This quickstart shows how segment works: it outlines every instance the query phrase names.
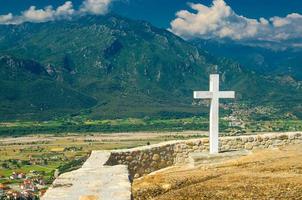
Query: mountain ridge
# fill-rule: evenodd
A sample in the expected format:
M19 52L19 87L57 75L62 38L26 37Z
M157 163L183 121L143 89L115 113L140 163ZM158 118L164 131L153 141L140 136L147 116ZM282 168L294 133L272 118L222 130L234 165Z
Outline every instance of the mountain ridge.
M172 117L190 115L205 115L206 107L197 108L193 105L192 90L208 90L208 74L213 73L220 73L222 81L221 85L222 89L235 89L238 94L237 102L250 102L254 105L265 102L271 105L280 104L281 100L272 101L274 97L280 96L280 91L287 91L285 95L281 94L281 99L290 99L289 93L301 90L297 87L285 84L273 78L262 76L246 69L238 63L222 58L215 57L165 30L154 27L149 23L141 21L129 20L119 16L110 14L105 16L86 16L72 20L58 21L35 24L26 23L18 26L0 26L0 56L9 56L16 60L20 59L29 64L28 69L35 69L42 66L43 74L33 75L31 71L22 71L22 76L27 78L22 83L25 88L30 88L38 94L34 97L15 98L15 105L19 104L26 110L25 115L20 117L19 111L11 107L1 111L2 119L50 119L56 116L85 114L92 118L112 118L158 116L167 115ZM43 83L41 87L30 85L31 81L41 79ZM52 88L54 96L47 96L44 101L40 101L46 92ZM32 109L29 103L35 99L38 109ZM7 105L8 98L2 93L3 107ZM0 62L1 71L7 68L7 63ZM9 80L5 85L14 85L15 80ZM270 92L271 94L262 97L263 92ZM47 86L46 82L56 86L54 88ZM3 92L8 88L1 83ZM299 100L301 96L297 95L293 101ZM30 117L26 116L26 112L33 113ZM255 97L263 98L256 101ZM13 113L9 118L8 112ZM65 94L67 98L63 101ZM59 106L62 100L63 105Z
M248 69L261 73L265 75L284 76L290 76L297 81L302 81L302 62L301 58L302 50L301 48L272 49L263 47L246 45L234 42L235 41L227 41L223 40L219 41L215 40L208 40L197 39L189 41L193 44L205 50L210 51L213 55L221 57L226 57L237 61L241 64Z

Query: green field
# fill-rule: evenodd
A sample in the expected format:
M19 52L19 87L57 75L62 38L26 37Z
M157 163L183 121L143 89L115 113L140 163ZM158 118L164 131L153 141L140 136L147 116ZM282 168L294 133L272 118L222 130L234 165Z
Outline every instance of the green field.
M41 133L58 133L58 134L74 132L77 133L100 132L108 133L117 132L149 131L172 131L195 130L208 130L208 121L203 118L192 118L176 119L149 119L147 118L143 119L129 118L125 119L107 120L88 120L79 118L73 119L52 121L40 122L23 122L19 121L6 123L0 123L0 135L5 136L19 136L28 134Z
M67 133L88 133L101 132L105 133L124 132L155 131L162 131L166 132L171 131L199 130L204 131L208 130L208 121L206 118L198 117L190 117L192 118L170 119L152 119L146 118L142 119L134 118L107 120L88 120L83 118L65 119L53 121L37 122L20 121L12 122L4 122L0 123L0 136L22 136L30 134L43 134L52 133L61 135ZM248 132L291 131L302 131L302 120L276 120L264 121L266 120L258 121L243 121L239 124L232 125L231 122L222 119L220 125L221 130L228 133L236 132L240 132L244 133Z

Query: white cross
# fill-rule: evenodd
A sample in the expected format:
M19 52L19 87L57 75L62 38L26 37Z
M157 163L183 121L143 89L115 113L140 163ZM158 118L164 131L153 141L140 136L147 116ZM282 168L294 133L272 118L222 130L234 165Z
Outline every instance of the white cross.
M219 75L217 74L214 74L210 75L210 91L194 91L194 99L211 99L210 118L210 132L209 136L210 146L210 154L213 154L218 153L219 142L218 138L219 132L219 99L222 98L235 98L235 92L233 91L219 91Z

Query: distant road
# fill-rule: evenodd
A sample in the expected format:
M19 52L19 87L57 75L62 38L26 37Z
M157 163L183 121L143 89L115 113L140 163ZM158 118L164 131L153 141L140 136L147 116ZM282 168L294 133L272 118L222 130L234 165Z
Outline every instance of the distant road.
M43 142L59 140L65 139L68 140L84 140L105 141L112 141L117 140L115 141L130 140L137 140L141 139L143 140L152 139L164 136L166 138L171 136L171 140L175 139L178 137L182 137L186 138L197 137L198 135L203 136L207 136L208 133L203 131L185 131L181 132L138 132L116 133L106 133L108 134L100 133L75 134L65 134L62 136L56 136L51 134L47 135L36 135L20 137L0 137L0 143L5 144L22 143Z

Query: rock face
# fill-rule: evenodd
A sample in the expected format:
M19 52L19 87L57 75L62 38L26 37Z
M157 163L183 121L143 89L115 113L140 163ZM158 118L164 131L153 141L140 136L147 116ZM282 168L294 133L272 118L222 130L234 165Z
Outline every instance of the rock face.
M45 194L40 200L107 200L131 200L131 184L128 178L128 173L127 166L123 165L109 166L102 166L108 159L110 155L110 152L94 151L89 158L80 169L60 175L54 182L53 185Z

